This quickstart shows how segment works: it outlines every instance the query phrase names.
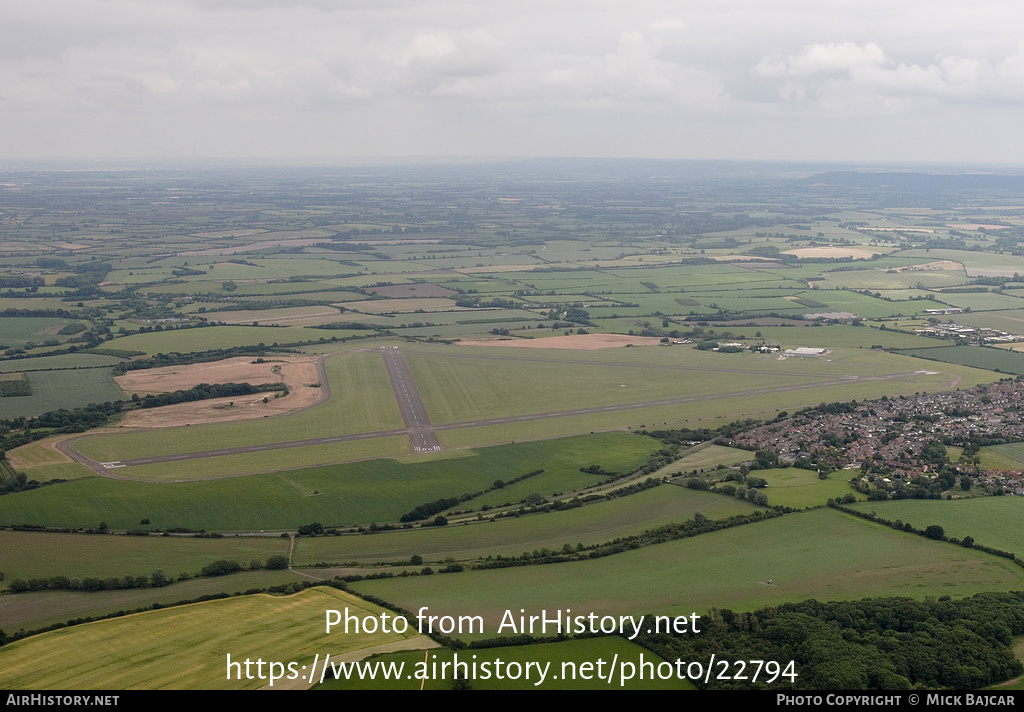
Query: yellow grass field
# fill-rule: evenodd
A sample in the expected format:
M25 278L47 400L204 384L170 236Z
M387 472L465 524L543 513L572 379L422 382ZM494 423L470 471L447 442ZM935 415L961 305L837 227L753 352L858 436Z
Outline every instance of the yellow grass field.
M470 340L464 340L457 343L461 346L502 346L506 347L587 350L629 346L658 345L661 339L655 337L633 336L619 334L584 334L582 335L554 336L535 339Z
M318 325L327 322L336 321L339 314L338 309L328 306L309 306L256 311L250 310L243 310L217 313L218 320L230 324L247 324L255 322L265 325L279 325L302 326Z
M820 257L865 259L869 259L874 256L874 252L864 249L844 247L830 247L810 247L788 250L783 254L789 254L804 258L818 258Z
M464 311L462 307L455 307L455 300L439 297L433 298L415 298L387 299L342 303L346 308L352 311L368 314L401 313L413 313L421 310L427 312L454 311Z
M322 662L329 653L332 661L355 660L383 651L436 647L433 641L417 634L413 625L406 634L378 633L345 634L336 626L330 635L325 634L325 610L348 611L360 619L374 615L378 624L385 610L344 592L325 587L310 589L290 596L251 595L168 608L67 628L27 638L0 649L0 688L47 690L212 689L269 689L269 665L263 665L264 680L259 678L256 664L250 666L247 680L245 660L284 663L275 673L285 676L275 681L274 688L307 687L316 655ZM232 667L233 679L227 679L229 654L231 662L241 661L240 668ZM389 623L395 614L386 612ZM319 666L314 679L319 682Z

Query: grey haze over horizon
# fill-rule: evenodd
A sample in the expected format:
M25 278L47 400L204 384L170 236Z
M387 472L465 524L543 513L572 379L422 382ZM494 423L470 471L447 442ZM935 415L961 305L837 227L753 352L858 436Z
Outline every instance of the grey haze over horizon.
M576 157L945 163L1024 164L1020 122L1024 98L1024 5L998 0L971 3L862 0L691 1L521 0L506 2L379 0L37 0L29 4L6 0L0 32L0 160L192 160L201 158L361 162L459 158Z

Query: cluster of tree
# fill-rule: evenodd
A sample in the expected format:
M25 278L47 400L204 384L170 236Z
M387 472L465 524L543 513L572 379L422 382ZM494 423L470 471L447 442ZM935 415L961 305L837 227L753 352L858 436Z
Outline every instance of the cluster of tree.
M456 306L472 308L516 308L520 305L515 301L498 297L483 298L480 294L467 294L458 295L455 302Z
M328 330L381 330L383 326L361 322L330 322L310 327L312 328Z
M174 578L165 574L163 570L156 570L149 577L128 575L103 579L94 577L72 578L61 575L49 577L24 579L18 578L10 580L9 589L12 593L31 592L49 590L63 590L89 592L146 588L161 588L174 583ZM221 576L246 570L239 562L225 559L213 562L203 567L199 575L207 577ZM265 564L257 559L251 561L247 570L282 570L288 568L288 556L276 555L268 558ZM189 573L183 573L178 576L179 582L193 578Z
M14 380L6 380L0 381L0 397L22 397L32 395L32 389L31 382L26 378Z
M822 403L817 406L805 408L797 411L796 416L808 416L851 413L855 412L858 406L855 400L850 402L842 402Z
M403 515L400 519L401 522L411 522L426 519L433 515L437 514L453 507L459 503L459 498L443 498L429 503L423 504L418 506L411 511Z
M90 310L73 313L63 309L25 309L7 308L0 311L0 316L7 317L40 318L89 318L100 315L98 310Z
M235 311L241 309L248 311L270 310L284 308L314 306L323 306L331 304L331 300L325 299L307 299L309 298L241 300L232 297L224 306L210 309L202 307L196 313L214 313L224 311ZM349 287L329 288L323 291L338 291L359 292L359 288ZM220 301L228 301L227 297Z
M158 354L151 358L123 362L115 365L113 370L115 375L121 375L132 370L141 370L166 366L211 362L239 356L265 356L270 349L266 344L261 343L254 346L239 346L227 348L184 353ZM291 349L276 347L272 349L277 352L290 352Z
M19 417L0 420L0 451L5 451L54 434L71 433L80 433L92 428L105 425L111 417L122 410L123 406L121 402L107 402L100 404L90 404L84 407L71 410L62 409L48 412L32 418Z
M19 593L49 590L64 590L86 592L95 592L109 590L120 590L168 586L171 581L159 570L153 573L150 577L126 575L122 577L111 577L104 579L92 577L85 577L81 579L74 579L61 575L43 578L19 579L12 579L9 584L10 593Z
M34 479L29 481L25 472L14 472L8 463L3 460L5 453L0 450L0 494L7 494L29 490L66 481L61 479L52 480L42 483Z
M98 285L113 268L110 263L97 261L72 265L71 269L75 274L67 276L59 277L54 281L56 286L79 290L83 290L93 293L99 292Z
M288 388L283 382L255 385L247 383L199 384L189 389L154 395L152 394L140 398L134 393L131 400L141 408L151 408L180 403L226 397L249 395L265 392L282 391L287 394Z
M500 555L473 565L472 569L489 569L538 564L551 564L600 558L652 545L766 520L783 515L780 511L759 510L749 514L733 516L723 520L711 520L696 512L694 519L683 522L664 525L636 535L618 538L608 542L587 546L578 543L575 548L566 544L561 551L538 550L533 553L524 552L522 556L507 557Z
M734 496L740 499L745 499L758 506L768 506L769 503L767 495L757 490L755 484L748 487L726 484L717 487L710 491L730 496ZM766 481L760 478L749 478L765 484L760 486L766 486Z
M636 642L668 659L709 660L712 654L734 660L794 661L798 676L791 682L785 677L769 685L773 689L830 690L940 688L979 689L1021 674L1024 668L1012 653L1011 640L1024 632L1024 592L982 594L955 602L945 595L938 600L917 601L905 598L883 598L824 603L812 600L740 613L722 609L701 617L700 633L678 635L641 633ZM765 679L720 679L713 673L707 681L694 680L700 688L769 688Z
M14 275L0 275L0 288L37 288L45 285L45 281L42 277L36 276Z
M59 335L65 335L69 336L78 334L88 329L87 325L80 322L74 322L63 327L56 333Z
M544 469L537 469L506 481L501 479L495 480L491 486L485 489L470 493L466 493L452 498L444 498L420 505L401 517L400 521L406 523L426 519L433 515L451 508L462 502L468 501L489 492L494 491L544 473ZM484 506L484 511L490 510L490 506Z
M594 474L610 476L616 476L618 473L606 471L600 466L595 464L586 467L580 468L580 472L588 474Z
M972 536L966 536L961 539L946 536L943 528L939 525L929 525L923 530L913 527L911 523L900 520L889 520L879 516L873 512L867 512L847 507L842 505L853 503L849 495L838 500L829 499L827 505L861 518L883 524L897 530L940 541L945 541L953 544L975 549L996 556L1011 560L1019 566L1024 567L1024 561L1017 559L1014 553L977 544Z
M552 511L564 511L577 508L589 503L598 501L609 500L619 497L632 495L662 484L662 480L648 477L645 481L639 482L604 493L594 493L582 497L577 496L570 500L561 500L549 501L537 493L532 493L522 500L522 506L516 509L498 513L493 516L494 519L507 518L516 518L527 514L540 513ZM481 511L487 511L491 509L490 505L484 505ZM510 502L501 506L510 506Z
M879 475L869 475L869 482L860 481L856 485L856 490L867 495L871 501L884 501L890 499L940 499L945 491L953 488L956 482L956 473L951 465L945 464L938 470L935 478L931 479L920 475L912 478L908 481L898 477L892 479L891 483L884 483ZM962 491L969 491L973 485L971 478L963 474L959 480ZM862 472L876 469L874 461L865 461L862 465Z
M730 438L744 431L760 425L760 421L745 419L732 422L714 429L701 428L697 429L684 428L673 430L655 430L651 431L643 430L637 431L641 434L649 436L668 444L677 445L687 445L711 440L721 437Z
M201 571L201 575L208 577L221 576L242 571L242 566L238 561L222 559L211 563L204 566Z
M155 603L151 605L128 610L123 609L106 615L81 617L70 619L65 623L57 623L38 629L27 631L23 629L12 635L7 635L0 629L0 646L34 635L59 629L91 622L121 617L135 613L215 600L219 600L237 596L246 596L262 593L292 594L314 586L329 586L342 590L348 590L344 583L338 579L328 581L304 581L262 588L256 587L230 594L226 593L206 594L193 599L182 599L170 604Z

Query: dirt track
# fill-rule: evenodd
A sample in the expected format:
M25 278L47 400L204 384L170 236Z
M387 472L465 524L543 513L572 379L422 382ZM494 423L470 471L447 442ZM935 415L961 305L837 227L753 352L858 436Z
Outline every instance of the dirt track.
M126 428L160 428L230 421L280 415L304 409L325 399L322 388L327 379L322 376L318 356L277 356L258 364L248 356L214 362L131 371L115 379L125 393L162 393L187 389L202 383L250 383L254 385L283 382L289 386L290 392L286 397L275 398L272 392L183 403L155 408L134 410L125 414L119 425ZM319 382L322 387L309 387Z

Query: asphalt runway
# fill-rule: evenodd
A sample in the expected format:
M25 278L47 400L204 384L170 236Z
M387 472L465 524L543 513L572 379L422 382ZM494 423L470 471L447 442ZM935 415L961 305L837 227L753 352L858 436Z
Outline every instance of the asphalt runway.
M381 349L387 371L394 394L415 452L440 451L441 447L430 421L416 385L403 354L398 346L388 346Z

